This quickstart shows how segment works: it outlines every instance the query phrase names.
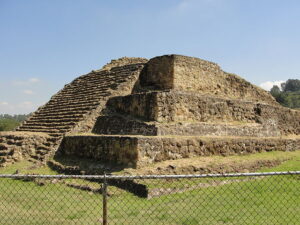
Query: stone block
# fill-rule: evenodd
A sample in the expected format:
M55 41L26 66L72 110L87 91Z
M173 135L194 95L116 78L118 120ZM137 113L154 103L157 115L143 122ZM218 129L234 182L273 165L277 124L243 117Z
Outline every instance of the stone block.
M77 136L66 136L63 141L60 150L63 155L67 156L69 155L90 158L100 162L104 162L133 168L142 167L152 163L175 159L186 158L197 156L224 155L223 156L239 154L246 154L258 152L279 150L282 151L290 151L300 149L300 139L284 137L277 138L273 137L268 138L232 137L206 137L196 136L174 137L119 136L99 135L81 135Z
M184 91L188 91L196 93L229 98L236 99L241 99L277 105L277 104L273 97L267 92L236 75L224 72L217 64L204 60L198 58L179 55L165 55L150 59L143 70L140 75L139 81L141 89L135 91L156 90L167 90L171 89Z
M161 123L172 123L176 122L187 123L205 122L218 123L237 123L241 124L246 123L261 124L267 127L278 127L282 135L291 134L300 135L300 111L289 109L281 106L269 105L248 101L228 99L174 90L170 91L160 92L158 91L134 94L126 96L115 97L110 99L107 104L108 108L117 113L133 117L145 121L153 121Z

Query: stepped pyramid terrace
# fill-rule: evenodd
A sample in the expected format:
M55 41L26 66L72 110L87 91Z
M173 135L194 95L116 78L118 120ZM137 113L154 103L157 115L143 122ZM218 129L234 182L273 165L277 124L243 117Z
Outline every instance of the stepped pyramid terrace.
M45 162L56 156L63 158L74 157L81 159L90 159L99 164L107 164L124 167L139 168L159 162L198 156L247 154L265 151L291 151L300 149L300 112L280 106L269 93L237 76L223 71L217 64L196 58L178 55L164 55L149 60L142 58L123 58L115 60L100 69L79 77L66 86L35 112L13 132L0 132L0 165L4 166L24 159L28 159Z

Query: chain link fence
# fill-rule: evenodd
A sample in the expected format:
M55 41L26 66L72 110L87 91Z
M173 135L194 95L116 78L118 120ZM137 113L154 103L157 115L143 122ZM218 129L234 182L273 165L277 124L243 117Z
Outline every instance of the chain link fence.
M122 176L106 175L102 176L74 175L0 175L0 224L111 224L156 224L180 224L184 225L207 224L300 224L300 171L298 172L284 172L229 174L139 176Z

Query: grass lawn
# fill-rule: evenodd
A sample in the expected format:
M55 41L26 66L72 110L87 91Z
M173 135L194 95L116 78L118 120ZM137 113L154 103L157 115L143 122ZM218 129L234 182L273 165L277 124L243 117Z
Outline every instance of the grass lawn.
M108 208L109 224L181 224L185 225L204 224L300 224L300 176L276 176L272 177L265 177L244 181L205 187L173 194L165 195L149 199L140 198L115 187L109 187L108 191L111 195L108 199ZM59 181L48 181L46 185L40 186L32 182L8 179L0 179L0 224L101 224L102 214L102 196L98 193L93 193L72 188ZM300 170L300 151L294 153L290 160L284 162L278 166L271 168L264 168L259 171L291 171ZM17 169L24 171L31 163L23 162L6 168L0 169L0 173L12 173ZM184 186L190 186L200 183L213 181L202 179L183 179L177 182ZM154 180L146 182L151 182L153 186L170 188L175 182ZM35 173L54 174L48 167L30 170ZM82 184L91 182L81 180ZM279 157L275 151L274 156ZM270 153L262 153L266 156Z

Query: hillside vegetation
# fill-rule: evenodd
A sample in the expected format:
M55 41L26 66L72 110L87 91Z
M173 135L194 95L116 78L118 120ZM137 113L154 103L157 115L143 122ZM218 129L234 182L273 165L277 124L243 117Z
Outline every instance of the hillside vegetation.
M297 109L300 109L300 80L296 79L290 79L280 85L282 86L280 87L276 85L273 86L270 92L277 101L278 102L282 105L286 107Z
M15 129L18 125L26 119L28 115L15 115L1 114L0 117L0 131L11 131Z

